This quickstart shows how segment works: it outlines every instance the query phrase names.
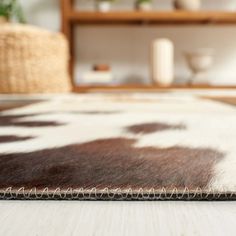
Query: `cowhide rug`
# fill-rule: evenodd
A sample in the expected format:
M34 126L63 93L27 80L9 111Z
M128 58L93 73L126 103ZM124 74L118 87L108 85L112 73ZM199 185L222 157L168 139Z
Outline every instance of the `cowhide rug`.
M228 98L213 97L207 98L175 93L161 94L113 94L101 95L97 94L45 97L35 100L30 97L23 100L1 96L0 107L0 199L61 199L104 200L236 200L236 110L234 97Z

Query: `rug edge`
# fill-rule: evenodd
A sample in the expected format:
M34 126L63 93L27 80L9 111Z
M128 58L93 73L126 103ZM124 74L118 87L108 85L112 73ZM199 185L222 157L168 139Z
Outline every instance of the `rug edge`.
M14 189L10 187L5 189L0 189L0 200L92 200L90 201L97 200L122 201L127 201L131 200L135 201L154 201L158 200L187 201L206 201L210 200L215 201L236 201L236 191L219 191L208 189L202 189L198 188L194 190L190 190L187 188L181 189L173 188L171 191L165 188L157 189L142 189L144 188L134 189L130 188L126 189L112 189L106 188L102 189L94 188L89 189L79 188L77 189L69 188L65 190L59 188L53 189L46 188L42 189L33 188L31 189L27 189L23 187L18 189Z

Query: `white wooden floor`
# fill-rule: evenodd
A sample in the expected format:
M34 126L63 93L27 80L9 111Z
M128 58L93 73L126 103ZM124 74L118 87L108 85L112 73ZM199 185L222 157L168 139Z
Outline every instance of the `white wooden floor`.
M49 235L56 236L72 235L85 236L114 236L118 235L133 236L145 235L166 236L170 235L187 236L191 235L218 236L232 236L236 235L236 202L81 202L77 201L71 202L59 201L0 201L0 236L6 236L10 235L25 236L45 236Z

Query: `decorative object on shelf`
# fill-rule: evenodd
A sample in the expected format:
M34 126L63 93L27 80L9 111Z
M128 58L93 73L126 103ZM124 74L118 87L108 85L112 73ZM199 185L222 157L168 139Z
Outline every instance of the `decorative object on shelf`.
M25 17L23 13L23 11L20 4L17 0L1 0L0 3L0 23L3 22L13 20L15 20L21 23L25 23Z
M164 86L168 86L172 84L174 80L174 46L172 41L168 39L156 39L152 44L152 53L151 51L152 57L152 73L153 81L158 84Z
M174 0L174 7L177 9L181 10L196 11L200 10L201 6L201 0Z
M93 70L96 71L107 71L105 72L110 71L110 66L106 64L96 64L93 66Z
M68 43L64 36L60 33L54 33L31 26L20 24L13 24L7 23L1 25L0 36L0 93L40 93L63 92L71 91L71 85L68 73L68 66L69 56Z
M91 11L85 11L76 9L76 4L72 4L72 1L65 0L61 0L61 21L63 22L62 26L62 30L69 40L72 62L76 61L76 54L74 45L71 34L74 34L77 26L81 25L90 27L92 25L104 25L116 27L122 24L129 26L135 25L141 29L143 27L143 23L163 25L170 24L181 26L183 26L195 24L199 26L202 25L210 25L219 26L223 24L223 26L236 25L236 15L234 12L216 11L218 10L210 11L200 11L194 13L194 18L191 11L187 12L183 11L164 11L157 14L150 12L139 12L138 15L136 11L115 11L110 14L97 14L97 12ZM101 86L104 90L125 89L129 90L132 89L152 89L158 86L152 85L150 87L133 85L131 86L120 86L115 80L116 86ZM95 87L89 86L80 87L74 84L74 91L82 92L87 91L92 91ZM217 88L233 89L236 86L230 85L213 86L205 85L203 87L212 89ZM179 87L183 88L190 87L187 85L173 85L172 87ZM75 68L75 63L71 63L71 67L73 72ZM71 19L71 15L73 15L73 22ZM197 85L194 88L202 87ZM116 81L116 74L115 79Z
M198 49L198 50L190 52L186 52L185 55L186 60L189 67L192 72L192 75L189 81L189 83L190 85L195 84L206 84L208 83L207 78L207 74L209 70L213 64L214 60L214 49Z
M96 0L96 9L100 12L109 12L111 9L113 0Z
M222 5L223 10L234 12L236 11L236 2L234 1L230 1L228 4L228 1L226 5L225 2L222 2L223 4L222 3L223 7Z
M150 11L152 8L152 0L138 0L135 2L135 6L137 10L144 11Z
M111 84L113 80L113 77L112 72L109 65L103 64L97 64L93 66L93 70L88 72L84 73L82 77L82 84L93 84L97 85L104 84Z

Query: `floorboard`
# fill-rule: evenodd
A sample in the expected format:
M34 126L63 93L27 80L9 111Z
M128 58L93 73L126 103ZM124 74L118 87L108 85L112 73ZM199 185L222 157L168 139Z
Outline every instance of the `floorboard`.
M31 236L36 235L40 236L55 235L65 236L70 235L93 236L122 235L126 236L139 235L153 236L160 235L169 236L202 235L206 236L217 235L231 236L236 235L236 202L89 202L67 201L0 201L0 235L8 236L18 235Z

